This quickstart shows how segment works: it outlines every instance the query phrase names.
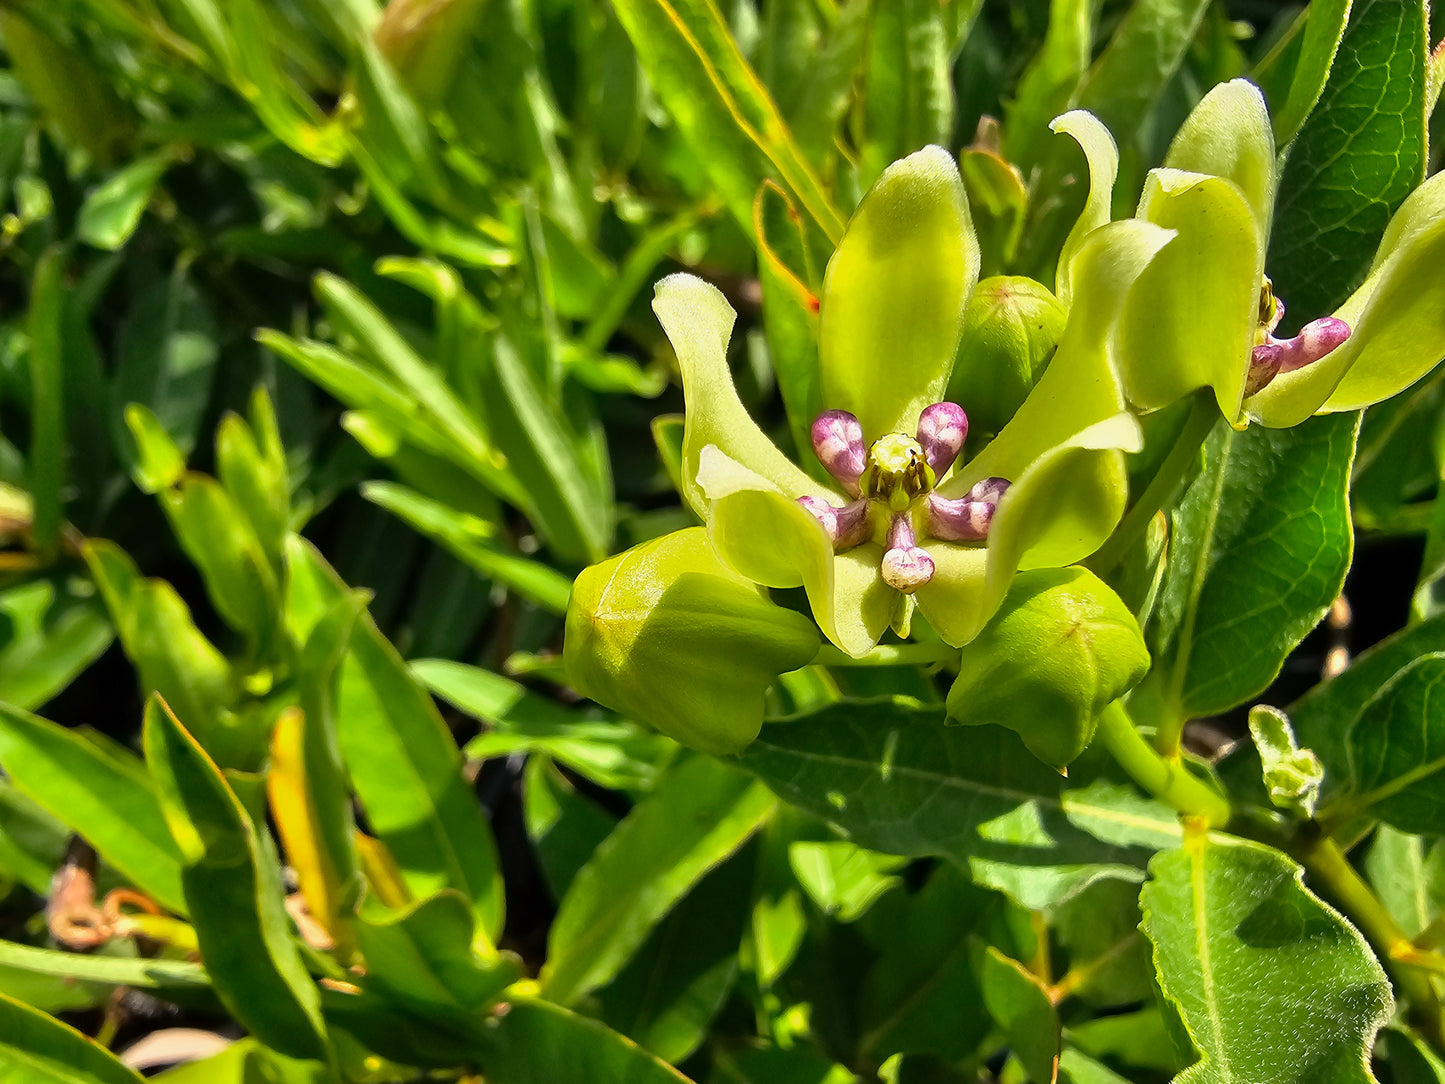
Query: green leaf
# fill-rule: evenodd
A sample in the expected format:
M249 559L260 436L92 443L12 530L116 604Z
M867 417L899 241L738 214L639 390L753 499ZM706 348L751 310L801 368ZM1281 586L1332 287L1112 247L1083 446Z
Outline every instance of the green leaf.
M281 1052L298 1057L319 1057L327 1047L317 991L305 968L284 907L279 865L268 836L262 836L215 764L163 704L154 697L147 704L143 733L147 762L157 782L167 823L186 863L181 878L205 966L218 995L235 1016L252 1033Z
M1381 825L1376 831L1364 861L1364 868L1372 886L1389 913L1406 937L1414 938L1445 911L1445 846L1438 840L1409 835L1387 825Z
M1025 169L1037 164L1047 143L1048 123L1069 108L1076 89L1087 68L1092 50L1094 29L1094 6L1084 0L1050 0L1047 29L1044 40L1020 78L1011 100L1005 102L1003 126L1007 158Z
M847 409L859 418L866 443L893 432L914 433L921 410L940 399L946 387L962 328L965 304L979 277L980 258L960 171L950 154L935 145L889 165L861 202L827 268L821 299L819 345L822 402L826 409Z
M617 820L581 792L544 755L529 756L523 772L523 815L527 830L553 899L562 900L577 873L616 826Z
M944 6L929 0L900 0L872 7L868 38L869 48L865 79L864 108L867 138L862 159L864 176L872 179L890 163L930 144L949 145L954 125L955 104Z
M705 0L618 0L613 8L632 41L642 65L672 119L704 163L742 229L751 230L753 196L765 178L778 180L832 241L842 234L843 219L792 137L773 100L746 61L717 7Z
M187 908L181 882L181 858L167 827L153 784L136 758L127 754L125 759L72 730L11 707L0 705L0 764L9 778L29 797L85 840L108 862L168 910L184 913Z
M102 1046L63 1023L4 994L0 995L0 1071L5 1077L28 1084L142 1084L140 1075L125 1066Z
M598 993L602 1020L669 1063L682 1063L708 1036L709 1028L740 973L738 954L747 912L741 904L751 895L754 872L751 849L743 850L702 879L652 933L617 977Z
M1204 446L1205 470L1187 487L1174 512L1170 557L1149 631L1157 664L1148 681L1162 693L1165 708L1180 719L1217 713L1257 695L1278 673L1285 657L1321 618L1338 595L1351 559L1353 539L1347 493L1359 417L1353 414L1319 418L1292 429L1274 430L1256 426L1240 432L1218 423Z
M433 692L485 726L483 732L466 744L466 756L481 760L520 752L546 754L608 789L651 788L660 765L676 747L627 724L595 720L489 670L441 659L412 661L410 672Z
M42 580L21 584L0 592L0 676L0 700L24 710L34 710L62 691L108 648L114 636L109 621L94 599L84 599L72 594L66 581Z
M1352 0L1325 0L1308 5L1304 14L1305 22L1302 39L1286 96L1274 111L1273 128L1277 142L1283 147L1292 140L1314 108L1324 90L1351 11Z
M570 582L549 565L514 553L493 541L494 528L486 521L393 483L371 482L362 485L361 492L365 498L396 515L417 530L438 542L459 559L482 574L553 613L564 614L570 592Z
M27 323L31 342L27 355L30 386L30 440L26 468L26 485L34 501L33 530L36 545L42 554L53 554L58 544L62 521L62 489L66 476L65 453L64 375L68 367L64 339L67 251L61 246L52 246L44 252L33 272Z
M789 864L799 884L819 910L843 923L852 922L866 913L874 902L899 881L894 875L904 864L899 857L867 851L846 840L798 840L788 847Z
M549 1002L519 1000L511 1003L507 1012L489 1018L476 1040L479 1057L486 1066L489 1084L536 1084L540 1082L587 1081L591 1084L685 1084L687 1078L634 1043L597 1022L574 1014Z
M134 232L159 180L175 158L173 151L164 151L135 159L88 193L77 214L76 233L78 239L98 248L113 252L124 246Z
M467 901L455 892L443 891L397 914L381 918L360 917L355 927L361 952L366 961L366 985L424 1015L458 1023L460 1027L475 1026L478 1012L520 976L515 958L494 956L490 962L482 960L474 950L474 920Z
M1445 653L1435 652L1414 659L1386 681L1361 707L1346 729L1348 784L1320 810L1320 816L1337 817L1364 812L1405 832L1437 834L1445 830L1445 799L1438 776L1445 767L1445 702L1441 696L1445 675Z
M269 564L278 574L281 569L285 535L290 523L290 498L284 449L280 445L274 409L264 389L258 385L251 398L252 425L248 425L238 414L228 413L222 418L216 434L216 474L238 510L246 517Z
M1003 1032L1013 1051L1032 1081L1052 1080L1054 1061L1060 1050L1060 1026L1058 1014L1043 983L1015 960L1010 959L993 946L988 946L983 953L978 978L985 1007Z
M209 980L201 964L176 960L81 953L36 947L0 940L0 965L32 973L114 986L132 986L148 989L201 988L209 986Z
M129 557L111 542L95 539L84 544L83 554L105 602L124 650L138 669L143 693L159 692L175 712L186 712L189 726L215 758L229 765L239 763L255 752L228 710L235 698L229 662L196 627L185 604L168 582L143 578Z
M734 769L709 758L694 756L682 761L666 774L651 795L633 809L572 882L551 930L547 964L542 973L542 987L549 999L567 1005L614 977L661 918L710 870L743 844L771 814L775 803L768 791Z
M337 736L350 781L373 829L392 851L415 898L425 898L444 888L453 888L473 903L481 928L493 937L501 931L503 908L501 881L493 838L474 795L462 774L462 759L432 699L408 673L404 662L365 614L354 627L336 702ZM315 623L320 614L344 596L346 589L316 550L293 536L287 547L292 590L287 606L294 632Z
M1178 1008L1202 1060L1178 1077L1179 1084L1268 1084L1310 1080L1374 1084L1367 1062L1374 1035L1388 1018L1393 1004L1388 980L1359 932L1303 886L1299 868L1278 852L1257 843L1191 833L1182 847L1160 854L1150 865L1151 880L1142 891L1143 928L1153 943L1161 989Z
M253 1084L259 1080L270 1084L325 1084L334 1079L326 1066L318 1062L287 1058L248 1037L233 1042L223 1051L210 1057L189 1062L160 1074L155 1078L170 1084Z
M1332 312L1361 280L1392 212L1424 178L1427 148L1425 114L1427 33L1425 0L1356 0L1331 71L1317 104L1292 144L1281 178L1268 266L1277 292L1300 323Z
M946 727L941 708L912 706L900 699L835 704L786 721L770 723L738 761L786 800L842 828L853 842L879 852L909 856L942 855L969 869L975 879L1036 908L1058 902L1100 877L1138 878L1151 851L1176 844L1180 834L1175 816L1163 807L1103 782L1071 789L1058 773L1028 754L1016 735L999 727Z

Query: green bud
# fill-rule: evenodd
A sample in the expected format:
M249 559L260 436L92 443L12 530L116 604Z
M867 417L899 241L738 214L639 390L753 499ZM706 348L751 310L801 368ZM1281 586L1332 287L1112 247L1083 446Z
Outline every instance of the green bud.
M1141 680L1151 661L1134 617L1111 590L1086 569L1073 568L1032 570L1018 575L999 611L977 638L963 648L960 673L946 700L950 719L963 724L994 723L1017 731L1030 751L1050 765L1062 768L1089 745L1100 710Z
M820 647L819 632L806 617L772 603L765 591L733 571L718 558L703 528L688 528L647 542L585 570L574 584L566 618L564 660L570 682L577 691L700 751L717 754L738 752L758 735L763 716L765 691L779 675L809 663Z
M1057 298L1044 286L1027 277L999 276L980 281L966 310L963 334L945 398L962 406L968 415L971 434L996 435L1013 415L1046 368L1064 328L1067 313Z
M1313 815L1324 772L1320 759L1311 749L1299 749L1289 719L1283 712L1264 704L1251 708L1248 721L1251 734L1261 759L1264 782L1271 801L1277 807L1306 816Z

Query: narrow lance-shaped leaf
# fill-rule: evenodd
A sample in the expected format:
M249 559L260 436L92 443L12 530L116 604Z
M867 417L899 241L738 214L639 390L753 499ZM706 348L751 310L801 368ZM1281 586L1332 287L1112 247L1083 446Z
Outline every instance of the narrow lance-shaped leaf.
M0 1076L29 1084L141 1084L142 1078L98 1043L58 1020L5 994L0 992Z
M1143 928L1154 945L1154 960L1162 991L1177 1006L1201 1060L1175 1079L1181 1084L1270 1084L1314 1080L1353 1084L1374 1084L1367 1062L1375 1034L1389 1017L1393 1002L1387 978L1360 933L1302 885L1299 868L1284 855L1258 843L1191 832L1182 847L1161 854L1150 864L1151 879L1142 892Z
M160 791L162 807L176 844L184 857L183 885L205 965L219 996L239 1021L270 1046L296 1057L322 1056L326 1043L317 990L306 971L285 912L279 866L275 855L212 760L157 697L147 703L143 734L147 760Z

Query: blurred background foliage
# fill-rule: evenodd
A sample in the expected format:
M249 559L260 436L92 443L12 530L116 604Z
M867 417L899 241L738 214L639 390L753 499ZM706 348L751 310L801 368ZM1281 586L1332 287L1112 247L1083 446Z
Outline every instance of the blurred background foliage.
M1121 213L1193 104L1215 82L1250 74L1283 116L1311 25L1343 21L1350 5L1180 0L390 0L4 0L0 10L0 663L0 933L0 1035L26 1034L37 1079L130 1080L110 1059L37 1015L55 1012L112 1046L182 1022L253 1036L166 1080L420 1079L422 1070L484 1064L488 1081L675 1081L671 1061L699 1080L830 1082L887 1071L895 1080L974 1080L983 1065L1027 1073L1029 1033L1061 1025L1035 982L962 1017L940 1009L979 998L977 975L1043 954L1035 914L945 864L902 860L855 847L727 764L693 756L570 695L556 661L570 580L587 563L692 521L674 491L681 399L674 360L648 308L654 280L684 267L719 285L741 315L737 377L751 411L785 443L817 412L811 299L847 214L887 162L930 142L958 152L990 274L1050 275L1080 201L1082 156L1046 122L1075 105L1099 114L1121 143ZM1079 974L1063 1071L1077 1081L1166 1080L1179 1066L1143 967L1134 886L1107 878L1050 909L1057 958ZM1439 378L1366 418L1354 500L1361 527L1416 551L1437 512ZM791 675L775 693L779 711L887 689L939 700L923 674ZM286 892L306 905L300 938L287 929L274 834L285 857ZM545 960L539 1000L496 998Z

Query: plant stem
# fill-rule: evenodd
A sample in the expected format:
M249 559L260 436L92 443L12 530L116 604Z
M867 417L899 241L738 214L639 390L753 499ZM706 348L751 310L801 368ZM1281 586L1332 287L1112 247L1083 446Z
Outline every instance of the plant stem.
M940 643L906 643L894 645L880 645L862 657L849 656L834 645L824 643L811 665L830 667L881 667L915 665L934 665L957 660L959 649Z
M1389 966L1398 989L1410 1002L1409 1016L1437 1051L1445 1052L1445 1016L1429 975L1411 964L1411 958L1419 953L1333 839L1312 828L1301 834L1292 849L1312 877L1356 924Z
M1085 563L1092 571L1101 576L1113 569L1144 534L1155 515L1162 509L1195 461L1200 447L1221 415L1211 392L1205 389L1196 393L1187 416L1173 446L1142 493L1128 510L1111 536Z
M1100 715L1098 731L1111 755L1134 781L1146 791L1185 815L1201 818L1211 827L1220 827L1229 821L1232 812L1228 799L1188 771L1182 761L1163 758L1141 735L1121 701L1115 700Z

